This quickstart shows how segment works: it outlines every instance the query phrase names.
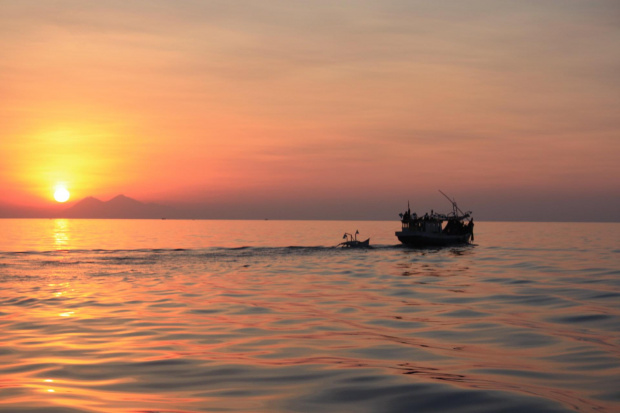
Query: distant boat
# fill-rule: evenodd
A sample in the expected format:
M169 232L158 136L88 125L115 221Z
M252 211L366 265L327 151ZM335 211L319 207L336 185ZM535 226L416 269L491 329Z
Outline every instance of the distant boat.
M343 239L347 240L337 245L346 248L369 248L370 237L366 240L362 241L357 240L357 235L360 233L357 230L354 235L347 233L343 234Z
M452 204L453 209L451 213L447 214L427 213L422 216L418 216L415 212L412 214L409 205L407 212L400 214L402 226L402 230L395 233L400 242L406 245L417 247L431 247L470 243L474 239L473 232L474 222L471 216L471 210L465 213L459 209L455 201L440 191Z

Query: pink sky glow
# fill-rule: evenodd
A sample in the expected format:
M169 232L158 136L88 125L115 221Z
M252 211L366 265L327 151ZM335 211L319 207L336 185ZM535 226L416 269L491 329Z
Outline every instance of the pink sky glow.
M71 193L69 204L91 195L105 200L121 193L143 201L175 206L203 218L395 219L409 200L418 210L450 208L437 189L448 193L480 220L569 220L619 221L620 203L620 3L614 0L513 2L489 0L433 2L421 1L196 1L34 1L0 2L0 186L0 217L60 208L53 198L54 188L63 184Z

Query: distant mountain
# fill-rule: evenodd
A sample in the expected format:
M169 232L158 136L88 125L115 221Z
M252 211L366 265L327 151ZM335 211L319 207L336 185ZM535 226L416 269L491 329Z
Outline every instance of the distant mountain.
M119 195L108 201L102 201L93 197L88 197L81 200L71 207L61 212L60 216L64 218L86 218L97 219L101 218L122 219L155 219L171 217L175 214L174 209L164 206L152 203L143 203L123 195Z

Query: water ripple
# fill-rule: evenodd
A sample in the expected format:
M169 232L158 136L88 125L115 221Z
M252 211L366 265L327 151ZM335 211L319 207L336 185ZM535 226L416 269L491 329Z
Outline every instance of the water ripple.
M620 406L617 384L620 378L620 282L615 250L605 238L583 246L573 239L558 237L557 246L545 239L534 245L529 237L502 239L508 224L481 224L480 245L461 248L416 250L395 246L386 238L372 250L356 251L322 246L315 238L302 247L290 236L258 243L244 242L228 247L218 239L207 245L188 245L185 240L195 238L192 227L169 222L151 224L157 234L162 225L181 227L172 245L119 245L103 242L96 248L27 250L0 253L0 341L0 412L113 412L295 411L426 412L617 411ZM335 223L294 223L312 234L313 226L331 229ZM569 230L556 226L559 235ZM245 222L237 231L247 230Z

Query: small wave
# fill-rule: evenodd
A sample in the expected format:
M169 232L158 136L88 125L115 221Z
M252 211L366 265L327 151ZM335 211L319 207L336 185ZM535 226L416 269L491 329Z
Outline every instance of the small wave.
M610 320L614 318L610 315L604 314L580 314L578 315L573 315L561 317L554 317L552 321L563 323L595 323Z
M5 251L0 251L0 261L2 257L14 257L27 256L31 257L42 256L63 256L86 255L102 256L123 255L128 257L141 254L173 254L177 253L186 254L205 254L245 252L256 252L272 254L293 252L297 253L316 252L334 251L335 250L358 251L358 249L341 248L337 245L331 246L318 245L312 246L295 245L283 246L252 246L247 245L236 247L224 247L216 246L196 249L182 248L150 248L128 249L103 249L99 248L91 249L69 249L47 250ZM376 244L370 246L369 250L395 250L410 249L400 244ZM456 249L452 248L453 251L460 251L463 249ZM430 250L440 250L441 248L427 249Z
M38 255L56 255L79 254L91 253L98 254L107 254L130 253L158 253L191 251L191 249L181 248L154 248L150 249L146 248L136 249L101 249L69 249L47 250L8 251L0 251L0 256L5 255L5 256Z

